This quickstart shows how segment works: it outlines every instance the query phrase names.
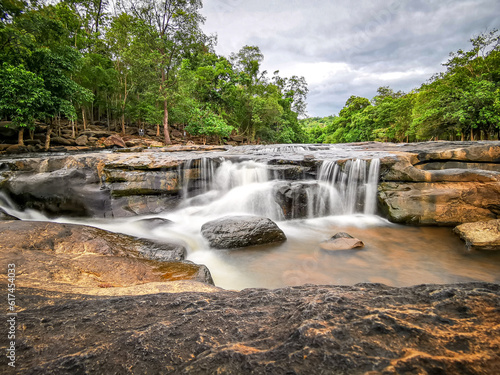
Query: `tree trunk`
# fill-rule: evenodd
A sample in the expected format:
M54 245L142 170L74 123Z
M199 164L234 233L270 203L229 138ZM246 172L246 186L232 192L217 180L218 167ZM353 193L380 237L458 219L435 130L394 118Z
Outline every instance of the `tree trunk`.
M82 113L83 125L83 129L86 130L86 120L85 111L83 107L82 108Z
M23 146L24 146L24 128L20 128L18 132L18 145Z
M75 123L74 120L71 120L72 130L72 138L75 139L76 137L75 127Z
M121 131L122 135L125 135L125 118L124 114L122 114L121 121Z
M52 127L50 124L47 128L47 131L45 141L44 150L47 151L48 151L50 147L50 143Z
M172 144L170 137L168 125L168 113L167 100L164 100L164 117L163 121L164 133L164 140L166 145L168 145Z
M474 141L474 137L473 128L471 128L471 141Z
M164 102L164 116L163 120L164 134L164 139L165 145L169 145L172 144L170 137L168 125L168 111L167 100L165 97ZM161 83L161 87L162 89L165 94L166 76L165 72L163 69L162 72Z
M107 130L110 131L110 118L109 109L109 105L110 104L106 103L106 111L107 115L106 113L107 119Z

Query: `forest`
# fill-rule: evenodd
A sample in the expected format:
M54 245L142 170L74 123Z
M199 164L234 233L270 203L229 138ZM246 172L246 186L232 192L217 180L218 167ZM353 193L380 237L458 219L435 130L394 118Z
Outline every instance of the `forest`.
M368 141L405 142L436 140L499 139L500 109L500 35L496 29L472 38L470 50L451 53L444 72L435 75L418 88L406 93L382 85L372 99L352 95L338 114L323 118L307 117L306 103L308 87L303 76L281 77L278 70L270 74L262 68L263 54L258 46L247 45L225 57L214 52L218 36L205 34L201 27L205 20L201 13L202 0L125 0L114 3L104 0L70 0L54 1L2 0L0 8L0 122L19 131L19 144L23 143L25 129L31 133L43 123L49 135L63 124L77 130L91 124L124 134L135 129L160 137L164 144L172 144L170 132L173 127L181 134L198 137L204 142L220 143L235 135L250 143L338 143Z
M307 85L303 77L280 77L278 70L271 75L260 69L264 57L258 46L244 46L226 58L215 53L216 36L205 34L200 27L205 21L200 12L203 3L199 0L126 0L111 5L107 0L66 0L55 2L5 0L0 3L0 118L10 126L19 130L19 142L22 143L24 130L32 131L40 122L48 125L48 133L62 124L100 124L105 128L125 133L130 125L140 129L153 129L157 136L162 136L165 144L171 144L170 129L172 125L188 134L218 142L233 133L251 142L286 143L307 141L307 137L297 118L305 115Z
M492 30L471 39L472 48L467 51L460 50L450 54L449 60L444 64L446 71L435 75L427 82L408 93L394 90L387 86L378 87L376 96L371 99L355 96L349 97L344 107L337 115L321 118L316 117L300 120L308 135L310 143L338 143L368 141L395 142L408 142L438 140L473 140L500 139L500 36L498 30Z

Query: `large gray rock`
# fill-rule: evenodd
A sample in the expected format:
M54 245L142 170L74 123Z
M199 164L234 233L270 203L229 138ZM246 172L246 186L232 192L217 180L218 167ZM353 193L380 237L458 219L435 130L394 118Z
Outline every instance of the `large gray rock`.
M454 230L466 244L469 249L482 250L500 250L500 220L490 220L481 222L468 223L457 226Z
M237 248L286 241L286 237L283 231L271 220L267 218L255 216L228 216L220 219L205 223L201 229L202 235L208 240L211 247L221 249Z

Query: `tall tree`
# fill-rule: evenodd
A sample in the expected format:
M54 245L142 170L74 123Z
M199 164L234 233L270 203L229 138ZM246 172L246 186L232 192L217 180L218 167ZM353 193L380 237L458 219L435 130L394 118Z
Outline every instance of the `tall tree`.
M200 0L135 0L124 3L125 10L148 26L144 35L144 42L148 44L149 50L159 54L159 72L160 88L163 104L163 123L165 144L171 144L169 129L169 98L172 94L172 89L175 85L179 68L183 59L197 52L210 42L210 38L205 35L199 27L205 21L200 12L202 5Z

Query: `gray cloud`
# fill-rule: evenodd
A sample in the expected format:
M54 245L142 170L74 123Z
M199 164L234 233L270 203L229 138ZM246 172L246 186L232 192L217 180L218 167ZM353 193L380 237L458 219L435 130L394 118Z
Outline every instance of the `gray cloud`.
M235 0L206 0L203 12L207 19L204 31L218 34L219 42L217 52L226 56L246 45L258 45L266 57L262 67L270 72L279 70L283 76L303 75L309 84L308 113L314 116L324 116L338 112L351 94L372 98L380 86L389 85L396 90L409 91L427 80L432 74L443 70L442 63L446 61L450 52L469 48L469 38L489 29L500 27L500 8L496 0L395 0L391 1L381 0L336 1L320 0L301 1L295 0L257 0L253 1Z

